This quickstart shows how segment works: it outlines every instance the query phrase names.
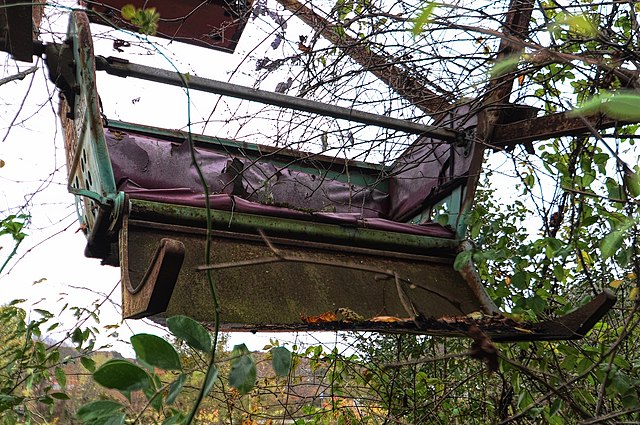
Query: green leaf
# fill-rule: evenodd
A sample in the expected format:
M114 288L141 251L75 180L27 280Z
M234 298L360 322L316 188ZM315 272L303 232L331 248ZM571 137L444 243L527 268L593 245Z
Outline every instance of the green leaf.
M43 316L43 318L48 320L49 319L53 317L53 314L50 312L46 310L34 308L33 311L38 313Z
M95 361L87 357L82 357L81 356L80 361L84 368L88 370L89 372L93 373L96 369L96 365Z
M605 185L607 189L609 199L621 200L623 197L623 193L622 188L615 180L611 178L607 178Z
M4 411L20 404L24 401L25 397L16 396L5 394L0 394L0 412Z
M617 228L613 230L603 238L600 245L600 249L604 260L614 255L622 245L627 232L636 222L635 220L631 219L627 219Z
M614 255L622 245L624 237L624 233L618 229L611 232L604 237L600 245L601 252L604 259L606 259Z
M563 245L562 241L561 241L556 238L545 238L545 254L548 259L551 259L555 257L558 251L560 251L563 246Z
M626 394L625 396L621 398L621 402L624 408L630 409L637 408L639 404L638 395L636 394Z
M521 57L520 55L516 55L512 56L509 56L495 63L490 72L490 77L495 78L510 73L516 70L517 66L520 61Z
M102 418L91 422L90 425L124 425L126 417L125 413L118 412L109 417Z
M255 361L251 355L245 344L241 344L235 346L231 354L232 358L231 363L231 369L229 375L229 384L238 390L241 394L245 394L252 390L256 381L257 373Z
M212 343L210 334L201 324L186 316L174 316L167 319L167 325L172 334L178 338L183 340L191 347L195 349L206 353L210 353L212 349Z
M158 23L160 16L156 11L156 7L149 7L151 8L137 10L135 19L132 19L132 23L133 23L139 26L139 30L142 34L151 35L155 35L157 31Z
M83 341L84 343L84 335L81 329L78 326L72 333L71 338L72 342L76 344L77 348L81 348Z
M121 14L124 20L131 22L131 24L136 26L142 34L155 35L157 29L160 16L155 7L152 7L144 9L137 9L133 4L127 4L121 8Z
M158 392L158 388L162 387L162 383L159 377L154 373L150 382L150 386L142 390L146 397L148 401L150 406L154 408L157 412L161 412L163 406L161 393Z
M542 299L539 295L535 295L532 297L527 299L527 305L533 312L537 314L541 314L547 306L547 304L544 299Z
M562 264L556 264L553 269L553 272L554 276L558 281L563 282L565 281L567 274L567 272L564 265Z
M109 417L124 408L124 406L117 402L109 400L101 400L88 403L79 408L76 414L77 418L85 422L92 421L97 419Z
M595 96L587 101L582 103L580 107L575 109L568 114L574 116L583 114L587 116L595 114L601 111L601 106L604 95L602 96Z
M214 367L216 366L211 366L207 373L207 374L203 387L203 392L205 396L210 392L214 385L218 375L218 370Z
M94 380L99 384L110 389L115 389L124 392L129 392L146 388L150 385L150 380L148 375L145 370L127 360L109 360L93 373Z
M124 20L130 21L134 18L136 14L136 10L135 6L131 4L126 4L128 5L123 6L121 10L121 14Z
M640 176L638 173L631 170L625 167L624 177L624 181L627 189L630 195L634 198L640 197Z
M525 173L523 176L523 180L525 184L528 188L533 188L533 187L535 184L535 180L536 180L534 175L530 173Z
M63 369L59 367L55 367L54 374L56 379L58 383L62 388L66 387L66 375Z
M165 402L169 405L173 404L176 399L180 393L187 379L187 375L181 373L176 380L175 380L169 387Z
M630 382L627 376L620 372L616 372L611 374L611 381L609 385L614 389L617 395L623 395L632 387Z
M153 391L145 390L145 394L150 405L157 412L161 412L163 408L163 403L161 394L159 394L155 391Z
M229 381L230 385L237 389L241 394L245 394L251 391L255 385L257 372L254 359L249 355L244 355L232 367L229 376Z
M472 251L468 251L464 250L466 251L462 251L457 255L453 266L454 270L459 271L464 267L467 262L471 260L472 255Z
M56 349L51 350L47 356L47 357L46 361L50 364L55 364L59 362L60 358L60 352Z
M597 34L597 29L588 17L583 14L579 15L567 15L563 23L569 25L570 31L579 34L586 36L592 37Z
M62 392L56 392L48 394L51 397L58 400L70 400L70 398L66 393Z
M432 14L436 8L436 3L432 2L428 2L426 6L422 8L421 12L418 16L414 21L414 25L411 31L414 36L417 36L423 30L424 26L430 22Z
M615 119L628 120L632 121L636 120L640 120L640 95L634 93L622 92L614 94L608 93L593 97L588 101L582 104L582 106L572 111L572 115L592 115L597 113L601 113Z
M172 425L181 424L184 419L183 415L179 413L177 413L173 415L168 417L163 421L161 425Z
M37 399L38 401L39 402L48 405L52 405L54 402L52 398L47 395Z
M510 284L515 288L520 290L524 290L528 288L529 286L529 277L527 272L526 272L521 271L517 272L512 276L510 280Z
M283 347L275 347L271 349L272 359L272 365L274 370L278 376L287 376L290 370L292 362L292 354L287 348Z
M619 119L632 120L636 120L640 119L640 96L636 94L619 93L609 98L608 101L603 104L605 111L604 111L608 116Z
M437 222L442 226L446 226L449 222L449 215L445 213L442 213L437 216Z
M181 370L182 368L178 354L172 345L163 339L155 335L149 334L138 334L132 336L130 340L138 359L149 365L165 370Z

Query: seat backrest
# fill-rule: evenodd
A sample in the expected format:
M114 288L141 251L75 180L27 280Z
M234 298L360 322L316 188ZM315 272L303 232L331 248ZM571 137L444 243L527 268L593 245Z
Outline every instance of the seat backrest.
M388 211L388 186L380 177L382 171L369 164L362 164L331 158L327 159L316 155L303 156L299 152L297 157L287 155L281 150L276 153L274 148L225 140L226 145L212 141L196 147L195 155L207 182L210 195L224 194L259 204L281 207L308 212L341 213L351 214L363 218L386 218ZM163 137L158 134L145 133L122 130L111 124L105 132L115 179L119 189L128 193L145 193L146 198L168 203L204 206L202 183L192 162L189 144L183 139ZM151 193L156 198L148 198Z
M458 146L454 144L428 137L421 137L404 152L395 162L391 168L390 187L389 192L390 205L389 216L391 220L403 222L428 209L450 194L455 189L466 183L471 159L471 146L464 145ZM457 130L470 131L475 127L477 120L475 116L468 116L469 106L463 105L447 113L445 118L441 122L447 121L449 126Z

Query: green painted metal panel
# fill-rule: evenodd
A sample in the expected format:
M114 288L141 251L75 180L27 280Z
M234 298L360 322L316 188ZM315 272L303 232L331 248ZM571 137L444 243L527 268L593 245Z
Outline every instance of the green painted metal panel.
M362 228L351 227L315 222L216 210L211 210L213 229L253 234L260 230L272 235L283 237L319 241L328 243L397 250L401 252L418 252L424 255L434 252L439 256L454 256L461 241L457 240ZM201 208L133 199L130 202L131 218L147 221L204 228L206 224L206 210Z
M114 204L120 198L117 192L105 139L95 79L95 66L92 41L86 14L81 12L71 13L66 43L55 52L49 49L48 55L57 54L61 56L59 67L72 67L72 81L65 81L71 88L65 92L65 100L69 110L69 116L62 117L66 132L72 133L67 137L68 173L68 190L76 195L79 208L80 221L85 224L87 233L93 230L101 206L109 203ZM66 49L70 50L72 64L64 63L64 57L70 53ZM62 76L67 75L61 71Z

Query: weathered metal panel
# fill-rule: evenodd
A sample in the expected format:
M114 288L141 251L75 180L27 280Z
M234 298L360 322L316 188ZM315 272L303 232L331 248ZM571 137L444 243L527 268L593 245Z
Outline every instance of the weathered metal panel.
M402 303L395 279L390 273L396 272L402 281L402 288L417 310L427 317L458 316L487 309L459 273L452 269L453 256L439 258L372 249L366 249L274 237L270 238L283 255L309 260L302 262L280 261L268 262L264 259L275 259L275 255L260 237L246 233L215 231L212 238L212 265L225 264L224 268L211 272L218 290L223 324L242 324L259 329L262 325L286 327L291 324L303 324L302 317L317 315L340 308L347 308L366 318L384 315L403 317L409 316L406 306ZM205 273L196 269L205 263L205 234L202 228L156 224L130 220L128 226L128 239L120 243L127 243L128 273L134 288L143 278L161 239L167 238L182 242L185 247L184 262L165 315L186 314L198 320L210 322L213 318L213 304ZM142 312L129 309L130 295L125 290L123 303L126 314L140 316ZM231 267L229 263L243 262L242 267Z
M439 247L439 257L384 250L379 247L364 248L342 243L332 244L273 236L256 236L257 226L251 232L248 227L233 228L234 217L228 217L231 231L215 230L211 233L212 252L210 265L205 267L206 230L199 226L181 226L157 222L130 220L126 214L121 237L121 253L123 273L123 311L125 317L149 317L160 322L173 315L183 314L205 323L213 323L214 307L205 270L210 269L216 287L220 310L220 328L224 331L328 331L343 330L425 334L447 336L465 336L476 327L497 341L580 339L600 320L615 303L616 297L608 290L569 315L538 323L518 323L501 315L486 293L471 262L463 266L461 275L452 268L453 252L450 248ZM343 310L356 313L361 318L339 316L329 321L308 321L309 317L319 316ZM381 316L392 317L394 321L377 321ZM133 215L139 213L134 202ZM220 221L216 220L214 227L220 228Z
M89 8L95 12L90 15L92 22L133 30L137 30L130 23L122 19L121 14L122 7L128 4L132 4L137 8L147 8L155 7L161 18L156 36L232 53L235 49L246 23L251 2L242 0L238 1L213 0L204 2L200 0L102 0L86 2Z
M37 36L43 12L43 8L40 4L41 0L26 2L19 0L0 0L0 49L4 50L10 53L15 60L32 63L34 54L33 41Z

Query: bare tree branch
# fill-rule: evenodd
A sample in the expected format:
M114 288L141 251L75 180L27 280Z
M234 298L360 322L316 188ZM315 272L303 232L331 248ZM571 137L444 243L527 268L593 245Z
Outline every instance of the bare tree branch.
M396 65L397 60L391 60L372 51L361 41L337 31L337 26L333 25L326 19L320 16L297 0L278 0L278 2L336 46L341 49L355 61L377 77L399 94L428 114L436 115L451 106L448 99L426 88L424 84L412 77L407 72Z
M0 86L1 86L15 80L22 80L28 75L33 73L39 69L36 65L25 70L4 78L0 79Z

